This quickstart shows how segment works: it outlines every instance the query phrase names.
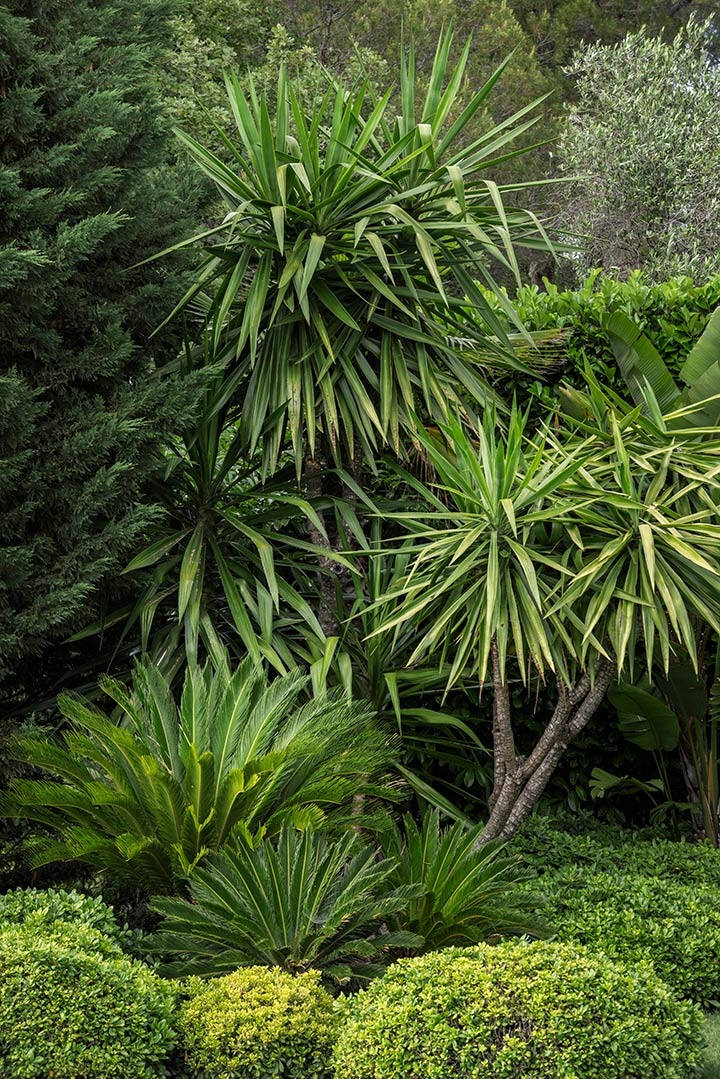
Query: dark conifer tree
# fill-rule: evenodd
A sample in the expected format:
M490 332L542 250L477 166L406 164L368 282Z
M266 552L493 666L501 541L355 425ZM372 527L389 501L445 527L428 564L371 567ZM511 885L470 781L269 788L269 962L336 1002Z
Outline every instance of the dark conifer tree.
M187 397L179 384L156 373L173 355L179 343L168 335L149 338L182 293L182 265L167 260L134 269L135 264L189 234L197 223L186 168L172 165L173 137L156 91L156 63L168 40L168 8L155 0L6 0L0 7L0 697L13 700L51 685L58 674L55 645L93 616L99 589L106 587L131 553L152 514L146 489L161 465L158 434L167 430Z

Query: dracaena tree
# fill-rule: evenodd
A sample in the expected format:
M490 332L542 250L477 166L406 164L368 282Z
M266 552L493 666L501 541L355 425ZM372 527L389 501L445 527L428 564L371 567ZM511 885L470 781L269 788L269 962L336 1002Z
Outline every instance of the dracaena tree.
M669 748L678 749L689 802L696 807L696 824L716 847L720 845L720 831L717 751L718 723L717 701L720 697L720 653L712 626L703 616L693 618L695 649L690 653L679 647L670 664L655 664L652 693L638 685L620 684L616 700L626 702L622 709L635 725L635 734L646 745L662 745L662 724ZM639 326L620 310L606 317L604 327L634 405L672 431L686 430L702 456L703 447L710 447L716 442L720 403L720 309L713 313L704 331L686 357L675 380L666 363ZM577 417L593 413L592 401L575 389L565 392L565 407ZM697 461L699 470L711 468L711 459Z
M326 639L337 637L347 611L341 596L353 586L346 565L338 608L335 581L345 524L325 519L329 496L346 498L383 451L404 452L418 415L445 416L449 402L470 414L495 396L486 379L488 363L518 364L499 317L477 284L478 276L495 291L511 318L515 316L491 273L492 261L517 270L513 241L546 246L546 237L531 214L505 209L502 190L492 181L493 170L512 153L512 141L536 123L529 107L466 143L463 137L488 98L505 64L470 98L463 98L469 41L454 67L450 62L452 34L441 37L424 97L416 101L414 50L401 59L397 100L390 89L378 96L369 79L349 90L333 77L312 116L307 116L301 86L280 71L272 108L253 83L228 76L228 93L237 131L225 133L222 159L185 134L183 145L216 186L228 209L224 223L184 243L204 243L207 253L182 304L195 331L197 366L217 365L224 375L214 383L203 431L214 425L213 439L192 441L193 469L216 477L205 485L205 505L185 496L182 528L171 521L165 538L180 537L168 560L162 539L133 566L155 565L165 589L179 580L177 614L193 653L203 612L219 606L209 592L215 586L229 626L251 650L258 631L265 656L288 663L282 624L287 613L303 624L306 657L326 653ZM234 507L232 523L215 509L227 492L227 470L214 466L222 419L231 427L233 459L260 465L261 480L273 480L290 460L309 500L326 499L318 517L306 512L305 544L315 548L315 576L272 562L268 545L275 542L266 510L276 496L287 507L288 487L257 490L262 511L238 543L243 511ZM148 621L159 590L153 585L137 612ZM244 557L225 558L222 540L234 532L230 548ZM310 579L309 611L299 598ZM234 588L231 561L241 578Z
M694 429L672 429L594 388L590 399L592 413L581 426L530 432L517 412L504 433L489 412L473 437L456 421L445 427L447 445L422 435L436 481L428 486L407 477L423 501L423 508L397 515L410 534L401 547L403 558L410 554L404 576L378 602L385 612L384 633L415 623L418 641L410 663L429 655L450 663L448 686L470 673L493 694L494 784L482 841L512 835L539 798L566 747L589 722L617 673L651 672L655 660L666 670L674 653L681 649L697 664L693 616L720 630L720 530L716 509L718 438L697 442ZM513 714L511 686L519 680L537 684L554 695L554 711L534 747L523 755L518 748L518 717Z
M206 244L207 254L183 303L202 310L202 322L211 334L213 359L226 365L225 397L241 398L248 448L262 450L265 473L272 472L287 441L291 444L298 474L324 458L347 466L358 454L373 469L377 452L386 447L399 451L418 414L445 416L450 401L460 408L483 405L492 395L473 347L494 335L502 362L515 363L502 324L476 282L478 276L499 294L491 270L493 261L516 269L513 241L546 246L545 237L532 215L504 207L502 190L492 182L493 169L512 152L511 141L534 125L531 105L465 145L462 136L489 96L505 64L465 102L461 96L470 40L455 67L449 63L452 34L441 37L424 99L416 102L413 49L400 62L397 116L392 89L377 98L367 82L351 90L330 78L326 95L311 118L305 115L299 89L280 71L274 116L250 80L245 91L236 77L228 77L228 92L237 130L226 136L224 161L187 136L181 136L190 154L216 185L229 210L222 226L193 238ZM466 352L458 352L456 337L466 342Z

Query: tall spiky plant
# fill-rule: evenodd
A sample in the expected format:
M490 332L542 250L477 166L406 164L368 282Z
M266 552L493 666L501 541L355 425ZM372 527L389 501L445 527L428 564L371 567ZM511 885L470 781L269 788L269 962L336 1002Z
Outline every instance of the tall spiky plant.
M422 437L438 478L434 487L412 481L428 508L395 515L410 531L401 556L410 555L404 575L378 602L385 612L383 632L414 623L419 639L409 662L428 654L450 663L449 686L466 671L489 683L493 696L494 787L490 800L490 816L481 840L511 836L537 801L567 746L590 721L615 673L650 671L655 660L667 672L672 654L684 649L695 666L699 660L692 618L698 617L720 631L720 530L715 502L718 496L718 438L700 443L671 431L595 389L598 416L581 430L527 432L522 416L512 414L506 435L497 429L489 411L474 439L456 422L446 427L447 446ZM524 678L554 683L555 711L530 753L519 753L510 686L513 668Z
M324 455L342 463L352 462L357 450L372 469L379 448L400 449L418 414L446 415L448 403L483 405L492 395L472 347L496 336L498 354L506 364L516 363L503 326L476 283L478 275L500 296L512 321L518 321L496 285L489 267L493 259L517 271L513 240L546 247L544 234L530 214L504 208L502 191L486 175L510 154L510 142L534 124L531 105L464 146L463 133L487 100L505 64L465 103L463 77L472 43L468 41L455 67L450 65L451 32L440 38L424 101L415 101L414 50L401 58L399 81L400 116L396 116L392 89L374 100L367 82L350 92L333 79L315 116L305 117L299 92L280 71L275 117L250 81L247 93L233 75L226 82L238 133L224 137L229 165L187 136L181 136L191 155L217 186L229 209L224 225L186 242L204 241L208 253L183 304L196 306L212 336L214 357L226 363L225 395L241 394L249 447L262 446L265 471L273 471L287 436L292 444L297 468ZM454 335L469 344L465 355L447 340Z

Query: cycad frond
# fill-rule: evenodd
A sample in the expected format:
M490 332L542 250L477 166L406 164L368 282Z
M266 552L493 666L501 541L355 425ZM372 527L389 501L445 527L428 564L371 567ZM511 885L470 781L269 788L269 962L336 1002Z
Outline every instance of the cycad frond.
M378 972L383 954L397 945L394 936L379 932L382 922L406 905L418 889L387 886L395 862L378 861L374 849L362 846L354 835L347 834L334 842L311 829L299 833L291 827L283 829L275 841L263 840L254 847L241 839L206 860L190 877L191 902L159 897L152 905L166 918L152 948L158 953L176 957L167 966L168 972L216 975L250 964L276 965L292 971L320 968L329 979L365 978ZM418 938L406 935L401 939L418 944Z
M392 758L392 750L367 709L331 693L305 701L309 680L295 670L269 684L249 660L231 675L224 659L217 667L189 668L179 707L172 698L168 681L149 660L138 666L133 691L106 682L112 699L127 706L119 724L74 700L69 702L70 728L56 741L19 737L13 751L21 759L56 776L57 780L17 779L0 804L0 813L37 820L55 829L61 838L43 847L42 859L63 857L86 861L142 888L171 892L207 852L219 849L239 828L255 835L276 834L286 823L301 827L319 824L346 806L349 813L354 794L393 794L382 778Z

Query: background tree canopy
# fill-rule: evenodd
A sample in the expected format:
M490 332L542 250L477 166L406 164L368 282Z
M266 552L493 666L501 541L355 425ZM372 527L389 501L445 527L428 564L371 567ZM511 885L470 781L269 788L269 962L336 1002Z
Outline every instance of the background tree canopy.
M183 287L178 261L131 270L133 265L169 243L197 214L193 187L169 161L169 123L162 111L151 74L168 41L166 11L163 4L60 2L49 5L11 1L0 9L0 344L3 390L0 414L0 679L14 675L13 697L53 681L56 674L37 663L52 641L61 640L92 617L91 595L119 569L151 519L145 487L160 465L157 432L174 421L183 404L177 390L153 380L152 369L177 354L178 328L148 341Z

